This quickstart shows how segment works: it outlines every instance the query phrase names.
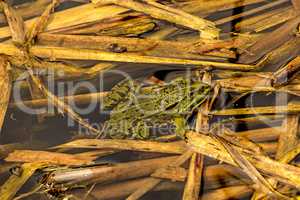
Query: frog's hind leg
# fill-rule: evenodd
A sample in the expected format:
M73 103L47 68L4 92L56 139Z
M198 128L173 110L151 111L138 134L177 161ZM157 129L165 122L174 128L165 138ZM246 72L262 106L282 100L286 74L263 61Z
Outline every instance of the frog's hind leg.
M186 130L187 121L185 117L181 116L177 116L175 117L174 118L175 130L175 134L180 137L184 138L184 137Z
M106 134L106 137L109 137L113 139L126 139L124 138L128 137L128 130L126 133L126 131L120 124L115 122L108 121L104 123L104 127L103 130L105 136Z
M137 139L148 139L150 136L150 127L148 126L146 122L142 121L138 122L132 127L132 136Z

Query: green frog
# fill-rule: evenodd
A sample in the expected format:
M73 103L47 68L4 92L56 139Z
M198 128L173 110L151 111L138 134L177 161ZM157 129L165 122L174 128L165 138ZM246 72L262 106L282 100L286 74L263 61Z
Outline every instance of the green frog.
M195 109L199 107L208 97L211 90L210 86L199 81L194 81L190 79L180 77L175 79L170 82L163 85L155 85L144 87L136 81L130 80L125 80L113 87L110 94L104 98L103 105L103 109L111 109L110 117L111 118L104 123L104 133L109 135L113 138L125 138L146 139L153 136L151 133L151 128L155 127L157 128L166 126L175 128L175 133L180 136L183 135L187 125L186 122L188 118L192 115Z

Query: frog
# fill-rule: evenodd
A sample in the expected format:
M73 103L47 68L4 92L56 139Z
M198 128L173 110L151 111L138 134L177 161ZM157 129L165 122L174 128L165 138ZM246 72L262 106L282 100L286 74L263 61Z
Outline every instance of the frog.
M112 138L120 138L147 139L152 138L151 132L151 128L155 127L158 128L165 126L174 127L175 134L182 137L187 127L187 120L202 103L208 98L211 91L211 86L200 81L189 78L182 77L178 77L169 82L162 85L156 85L144 86L140 83L134 80L126 80L122 81L113 87L109 95L107 95L103 101L103 109L110 109L110 117L104 124L104 133Z

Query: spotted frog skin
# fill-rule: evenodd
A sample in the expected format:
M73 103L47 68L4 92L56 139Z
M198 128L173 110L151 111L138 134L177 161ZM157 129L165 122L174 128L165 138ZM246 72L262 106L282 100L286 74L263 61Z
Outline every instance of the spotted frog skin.
M104 132L113 138L125 138L146 139L153 136L150 131L152 127L170 126L175 127L175 134L182 135L186 128L186 124L187 118L191 116L194 110L206 100L211 90L210 86L199 81L192 81L189 79L181 78L177 78L172 81L164 85L156 85L147 87L143 87L135 81L125 80L113 87L111 93L103 100L103 107L106 109L111 109L110 119L105 122L104 127Z

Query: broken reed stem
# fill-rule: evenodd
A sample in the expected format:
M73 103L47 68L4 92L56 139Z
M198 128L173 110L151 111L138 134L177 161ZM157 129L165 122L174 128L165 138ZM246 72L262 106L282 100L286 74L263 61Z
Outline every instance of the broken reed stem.
M215 22L216 25L220 25L234 20L239 18L248 16L259 12L262 11L266 10L281 4L288 2L288 0L279 0L259 7L257 8L252 9L248 11L245 11L239 14L235 15L220 19L216 21Z
M216 199L220 200L237 199L242 199L250 195L253 191L253 189L251 187L243 185L239 185L241 186L236 186L226 187L209 192L204 194L201 198L201 200L209 200Z
M138 189L133 192L126 200L137 200L143 196L146 193L152 189L159 184L162 180L160 179L154 178L150 178L144 186L144 187ZM183 164L192 156L193 152L189 150L187 150L174 160L167 164L165 167L171 166L172 167L177 167L182 165Z
M91 191L91 196L97 196L97 200L107 200L119 198L124 198L129 195L133 192L138 188L146 184L151 178L142 178L138 179L130 180L126 181L112 184L96 186L92 192ZM153 188L153 191L178 191L182 190L182 188L183 184L179 182L162 182L162 183L157 186L157 187ZM83 192L82 190L76 190L71 192L77 196L81 197L81 196Z
M120 6L129 8L149 15L155 18L168 21L177 24L197 30L202 32L201 36L207 38L218 38L219 30L215 27L213 22L197 17L183 11L168 7L163 5L157 6L157 3L143 3L135 1L129 0L93 0L92 2L99 5L108 4L112 3Z
M244 63L251 63L255 62L259 59L264 55L280 46L290 39L294 37L294 35L290 34L294 30L296 29L300 21L300 16L298 16L294 18L285 23L278 28L271 32L263 35L251 46L247 49L246 48L247 51L240 56L239 62ZM270 38L272 38L272 42L270 42ZM251 54L247 53L250 52Z
M288 164L291 160L284 160L286 159L281 160L281 158L285 158L289 151L294 149L297 148L298 141L297 137L298 129L298 125L299 116L297 115L289 115L283 120L282 127L282 131L279 137L278 143L278 147L276 153L276 157L275 155L276 160L279 160L279 162ZM272 186L275 190L277 187L278 182L274 179L271 176L268 181ZM263 194L259 194L257 190L253 195L254 200L260 198L258 197L263 196ZM281 191L280 189L279 187L279 191Z
M200 40L196 44L195 42L191 42L169 41L156 39L146 38L132 38L105 36L99 36L77 35L55 34L43 33L38 35L38 39L37 41L39 45L56 46L79 48L95 49L105 51L111 51L111 45L116 45L120 47L126 48L126 52L131 52L142 53L146 55L158 54L162 56L170 51L173 55L175 53L179 55L186 54L199 54L211 51L212 50L220 48L225 48L229 49L235 46L234 40L213 40L208 42ZM205 45L199 45L199 43L203 43Z
M72 96L68 96L58 97L58 99L59 99L70 105L76 104L77 105L88 104L92 102L101 102L99 101L109 93L107 92L101 92L97 93L81 94L80 94ZM17 108L21 106L24 106L32 108L37 108L46 106L50 104L52 100L48 99L35 99L33 100L29 100L14 102L9 104L9 107L12 108Z
M273 177L277 180L285 183L290 184L300 189L300 172L299 168L291 165L279 163L278 161L275 161L266 156L262 155L251 154L243 152L243 150L236 147L232 147L234 148L259 170ZM224 148L216 141L211 137L193 132L187 132L186 135L187 140L187 144L195 151L216 159L236 166L235 160L234 162L231 157Z
M190 161L188 172L188 175L182 199L185 200L198 200L199 196L199 192L201 188L201 184L204 161L204 156L200 154L194 153L191 158Z
M299 142L298 136L298 132L299 122L298 123L299 118L299 114L294 114L296 115L288 115L282 123L282 130L280 136L279 134L278 147L276 154L276 159L279 160L284 157L287 153L288 152L297 147L297 146Z
M8 104L10 97L12 85L12 82L10 74L11 67L9 62L2 56L0 56L0 89L1 87L0 96L0 134L2 129L2 128L7 110Z
M41 15L32 26L26 33L26 38L27 42L31 44L38 34L44 31L48 23L50 16L51 12L53 12L55 7L59 5L59 0L51 0L53 1L49 4Z
M250 183L249 181L240 170L235 167L228 165L221 164L219 165L215 165L207 166L204 171L204 175L203 176L205 184L205 189L217 189L224 186L224 185L220 184L220 179L223 180L226 187L231 186L238 186L244 183ZM105 200L119 198L124 198L134 192L138 188L142 185L144 185L152 179L149 178L139 178L141 179L127 180L122 182L107 184L105 185L101 184L97 185L91 193L91 195L99 197L100 200ZM179 182L163 181L155 187L154 186L153 191L170 190L176 189L177 190L182 190L183 184ZM71 192L79 195L84 192L76 190ZM206 193L207 195L212 194L212 193ZM213 193L218 190L214 190ZM251 188L252 187L246 186L247 187ZM225 194L222 195L225 196Z
M300 64L300 56L298 56L295 58L290 62L280 69L274 73L274 80L273 82L275 86L278 86L286 84L296 77L297 74L299 74Z
M129 150L136 151L153 152L162 153L181 154L186 151L187 147L182 141L176 142L162 142L148 141L134 140L102 139L101 140L95 139L80 139L73 141L57 146L51 148L54 149L75 149L79 148L96 149L106 149ZM269 141L270 139L274 139L278 138L279 133L280 129L277 131L270 131L271 133L264 135L260 134L260 130L265 132L265 129L257 129L257 130L241 132L236 132L236 134L241 134L241 136L248 138L255 142L263 142L258 144L268 153L274 153L277 147L277 143L264 143L265 141Z
M92 167L62 170L58 170L53 172L49 180L50 182L54 181L56 183L73 183L71 184L80 183L106 183L116 181L118 181L135 178L146 176L152 173L161 167L163 167L168 163L175 160L179 156L170 156L168 157L164 157L151 159L141 160L115 164L116 165L98 166Z
M145 184L144 183L143 187L140 187L140 189L135 190L130 196L125 199L127 200L137 200L141 198L144 194L151 190L158 185L161 181L161 179L153 178L149 178Z
M213 111L208 114L223 116L232 115L247 115L266 114L270 114L287 113L291 114L292 113L296 113L300 112L300 104L291 102L286 106L275 106L255 107L242 108L230 109L226 109L217 111Z
M82 5L60 11L52 14L49 22L47 26L45 31L48 31L79 24L87 23L97 21L104 19L113 17L117 15L128 11L129 9L122 7L112 5L99 7L95 7L93 3ZM9 27L0 27L0 39L6 38L11 36L11 33ZM29 28L35 23L37 18L35 18L25 21L25 28ZM76 15L73 14L76 13Z
M196 200L198 199L201 187L201 183L203 171L204 161L204 155L196 153L193 153L192 157L191 158L189 167L187 180L185 186L182 199L185 200ZM198 109L202 111L198 111L197 115L196 124L196 131L208 131L209 129L209 120L208 116L205 115L202 112L205 112L207 113L210 109L210 105L215 99L212 97L211 99L207 99L200 107L201 108ZM204 72L201 78L199 77L203 83L210 85L212 81L212 74L209 72ZM216 94L219 91L215 91Z
M39 0L32 2L28 2L20 4L16 7L15 8L16 12L24 19L27 19L32 17L37 16L43 12L45 7L52 1L50 0ZM4 15L0 13L0 23L3 24L7 23L7 22Z
M2 7L7 20L12 37L12 41L16 43L17 44L24 44L24 43L26 39L25 35L23 19L18 14L14 9L5 2L3 1L0 2L0 7Z
M42 168L46 166L45 164L41 163L26 163L21 165L22 171L21 175L19 176L12 174L8 179L0 188L0 194L1 200L12 200L13 198L19 190L25 183L34 173L36 170Z
M94 155L88 156L86 153L85 156L84 156L62 153L52 152L32 150L16 150L11 153L5 158L5 161L10 162L20 162L18 163L24 162L28 163L37 162L43 162L48 164L59 165L73 165L73 166L92 164L93 160L97 158L98 157Z
M67 149L80 147L81 148L91 148L95 149L104 148L126 150L137 151L154 152L163 153L180 154L186 151L186 146L183 141L167 143L150 141L133 140L105 139L100 139L102 140L94 139L80 139L82 140L77 140L67 143L54 147L56 149L63 149L67 148Z
M82 49L58 47L34 46L30 48L29 53L37 57L46 58L53 60L56 59L63 59L86 60L96 60L103 61L120 62L139 63L158 64L171 65L169 64L180 65L195 65L198 67L206 68L208 66L218 69L226 69L246 71L253 70L257 66L240 64L219 62L205 61L197 60L181 59L161 57L147 56L134 55L126 53L118 53L106 52L88 49ZM14 46L10 44L6 44L0 43L0 54L6 54L6 55L23 57L24 53Z

